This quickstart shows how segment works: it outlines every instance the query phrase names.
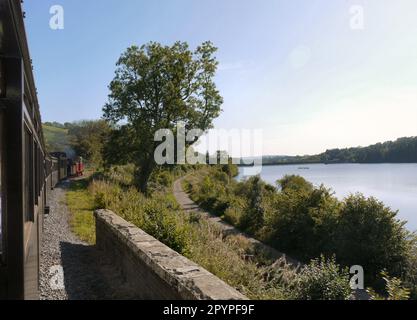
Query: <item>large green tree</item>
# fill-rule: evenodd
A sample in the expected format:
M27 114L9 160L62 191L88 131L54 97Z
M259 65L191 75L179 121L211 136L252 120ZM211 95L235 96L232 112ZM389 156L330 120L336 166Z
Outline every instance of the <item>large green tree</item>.
M155 133L161 129L168 129L174 132L178 122L184 122L186 129L198 129L205 131L212 127L212 120L220 115L223 100L216 87L214 79L218 64L214 55L217 50L210 42L205 42L192 52L187 43L177 42L171 46L164 46L158 43L152 42L141 47L133 46L123 53L118 62L115 77L110 86L109 100L103 109L105 118L118 128L111 136L115 139L110 139L111 156L109 159L117 160L117 154L121 155L120 159L132 161L136 165L135 179L137 187L142 191L146 191L149 178L155 167L154 151L158 144L154 140Z
M76 154L90 161L94 166L101 166L103 162L102 155L104 146L111 129L107 122L103 120L92 120L90 121L81 121L69 124L67 124L69 141Z

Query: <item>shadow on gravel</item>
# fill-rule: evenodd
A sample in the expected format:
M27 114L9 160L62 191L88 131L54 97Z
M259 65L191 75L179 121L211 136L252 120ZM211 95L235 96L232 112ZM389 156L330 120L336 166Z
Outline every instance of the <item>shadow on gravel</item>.
M91 246L76 244L65 242L60 242L62 264L64 272L64 281L69 300L105 300L136 299L132 295L129 289L129 284L125 282L122 276L109 259L101 251L97 250L96 246Z
M64 272L64 281L69 300L95 300L110 299L114 298L114 292L107 283L107 281L100 271L99 265L101 261L99 254L95 246L88 246L63 242L60 243L62 264Z

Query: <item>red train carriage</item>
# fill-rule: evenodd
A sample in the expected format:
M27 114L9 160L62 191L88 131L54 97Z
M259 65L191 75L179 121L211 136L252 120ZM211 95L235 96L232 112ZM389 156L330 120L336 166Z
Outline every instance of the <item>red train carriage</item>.
M67 168L68 172L68 176L73 177L78 177L83 175L84 171L84 166L82 157L78 157L76 160L68 159L68 164Z
M83 159L80 157L77 163L77 176L83 176L84 172L84 168Z

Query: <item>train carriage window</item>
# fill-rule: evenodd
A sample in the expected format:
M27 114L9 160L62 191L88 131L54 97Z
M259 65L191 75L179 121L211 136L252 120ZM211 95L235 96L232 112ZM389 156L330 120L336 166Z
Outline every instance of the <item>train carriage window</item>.
M24 164L25 168L24 173L25 171L24 182L24 207L25 221L27 222L34 221L34 192L33 161L34 155L32 135L26 128L25 130L25 162Z
M4 224L5 220L4 221L5 215L5 181L4 158L5 153L4 148L4 136L3 132L4 128L3 115L2 111L0 111L0 266L3 262L4 242L4 238L3 238L5 234L3 229L5 228Z

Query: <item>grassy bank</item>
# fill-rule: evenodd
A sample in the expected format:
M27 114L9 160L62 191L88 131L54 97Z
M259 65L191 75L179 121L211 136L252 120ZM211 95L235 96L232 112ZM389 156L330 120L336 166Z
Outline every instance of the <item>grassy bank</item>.
M126 220L134 224L167 245L205 268L252 299L287 299L284 286L272 286L262 278L268 273L268 268L264 266L259 266L256 261L252 261L244 258L252 254L250 245L245 240L238 237L230 237L223 239L220 232L206 220L195 216L186 215L181 211L170 192L155 192L152 196L146 197L131 187L125 188L113 181L105 180L96 180L91 183L89 190L94 199L97 207L110 209Z
M71 229L82 240L91 244L95 244L95 225L93 213L96 208L107 208L112 210L128 221L134 224L180 253L188 257L231 285L252 299L287 299L288 295L284 286L276 286L264 280L265 275L271 273L267 266L259 266L256 262L244 258L252 254L250 244L243 239L235 236L223 239L220 232L206 220L184 214L179 208L170 192L170 188L164 188L165 182L171 183L174 177L178 177L178 172L166 174L156 177L155 190L151 197L146 197L129 185L131 180L129 168L122 167L104 175L100 174L94 177L73 181L69 190L66 195L66 201L71 213Z
M93 195L89 192L88 188L90 181L89 177L81 180L72 181L69 191L66 194L66 202L71 212L70 223L73 232L82 240L90 244L95 244L95 222L93 213L96 208Z
M174 178L190 172L189 169L177 169L173 171L162 170L153 177L153 193L146 197L131 186L131 167L119 167L103 174L97 174L92 178L74 181L66 197L67 203L71 211L71 225L74 232L83 240L93 244L95 240L95 230L93 212L95 208L106 208L112 210L128 221L134 224L170 247L208 270L251 299L272 299L277 300L327 297L311 295L308 290L296 290L304 287L299 284L311 282L311 277L302 277L282 261L278 262L269 261L259 254L246 239L239 236L223 237L220 231L206 219L197 216L186 214L180 209L171 193L171 185ZM348 274L330 261L324 261L320 272L324 276L323 283L334 283L337 290L333 290L329 298L343 299L347 298L350 292L348 285ZM325 277L329 270L336 270L335 277ZM340 285L340 279L344 279Z
M152 177L150 194L145 196L132 186L132 166L114 168L108 172L96 174L90 179L74 181L67 195L67 202L72 212L71 225L75 233L82 239L90 243L95 243L95 230L93 212L95 208L109 209L203 267L237 289L251 299L272 299L276 300L289 299L348 299L351 295L348 266L340 267L334 254L319 254L311 260L304 260L307 264L303 269L296 271L282 261L270 261L256 251L245 238L233 235L224 237L218 228L202 216L184 213L179 207L172 194L172 182L178 177L186 174L190 177L185 184L194 197L201 205L222 216L226 220L261 238L257 230L262 230L267 235L271 235L271 230L266 229L264 225L266 221L280 222L270 212L277 206L288 209L287 224L284 229L291 227L294 233L285 235L293 242L310 240L312 244L304 246L304 253L312 249L311 245L317 245L314 236L325 237L330 223L334 223L330 215L341 208L325 190L318 191L310 190L310 185L303 180L291 179L282 182L291 192L276 198L275 193L283 192L258 180L249 182L239 183L230 178L230 172L224 167L198 169L180 168L173 170L160 170ZM392 297L408 298L403 294L397 295L403 288L399 278L391 278L387 273L385 278L394 289ZM308 215L314 215L316 222L321 221L320 228L315 228L315 233L309 233ZM306 232L304 235L298 231L300 222ZM372 210L380 209L379 203L372 203L376 206L369 206ZM300 187L308 189L297 196ZM257 220L261 215L271 220ZM291 205L284 206L288 200ZM244 229L245 225L252 229ZM295 233L297 239L293 239Z

